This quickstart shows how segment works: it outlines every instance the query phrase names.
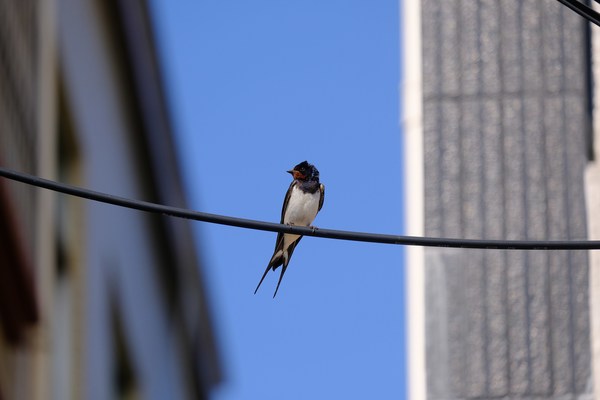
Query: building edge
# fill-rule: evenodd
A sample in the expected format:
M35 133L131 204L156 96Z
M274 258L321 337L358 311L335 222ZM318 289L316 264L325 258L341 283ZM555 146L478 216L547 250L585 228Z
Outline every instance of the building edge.
M585 192L588 233L589 240L600 238L600 219L596 217L600 206L600 163L597 157L600 148L600 110L598 106L600 98L600 91L594 83L600 81L600 28L590 23L591 35L591 80L592 112L593 158L588 164L585 171ZM593 393L597 394L597 389L600 385L600 255L597 251L589 251L589 291L591 355ZM599 9L598 5L593 4L595 9Z
M422 236L424 232L424 173L423 150L423 113L421 36L421 0L404 0L400 9L400 22L402 26L401 55L404 68L401 91L402 116L401 125L404 137L404 145L406 217L406 235ZM406 281L407 348L407 398L414 400L426 398L425 340L424 267L424 247L410 246L406 250Z

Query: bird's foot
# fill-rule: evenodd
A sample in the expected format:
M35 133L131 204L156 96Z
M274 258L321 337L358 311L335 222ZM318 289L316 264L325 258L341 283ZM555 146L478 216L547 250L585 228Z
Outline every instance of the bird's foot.
M318 227L311 225L309 227L312 231L313 235L319 228Z

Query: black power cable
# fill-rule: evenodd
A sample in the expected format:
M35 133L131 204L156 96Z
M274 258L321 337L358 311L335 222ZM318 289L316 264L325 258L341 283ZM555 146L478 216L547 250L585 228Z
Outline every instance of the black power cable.
M591 7L579 1L575 0L557 0L561 3L589 21L600 27L600 13L596 11Z
M258 230L289 233L333 239L388 244L456 248L523 250L585 250L600 249L600 241L576 240L488 240L405 236L324 229L317 229L231 217L201 212L120 197L77 187L0 167L0 176L27 184L91 200L137 210L205 222Z

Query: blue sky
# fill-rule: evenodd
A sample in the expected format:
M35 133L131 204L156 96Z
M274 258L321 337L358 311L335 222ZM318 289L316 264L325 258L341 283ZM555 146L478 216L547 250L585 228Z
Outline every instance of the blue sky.
M403 230L403 181L401 135L399 124L399 6L396 0L266 1L187 0L183 1L151 0L160 52L191 209L278 223L283 199L291 178L285 171L304 160L315 164L326 187L325 204L314 224L324 228L400 234ZM296 249L276 299L272 298L279 273L268 275L256 296L254 290L274 249L275 233L197 223L196 228L224 370L224 382L213 394L213 399L324 399L405 398L404 299L403 248L396 246L350 242L306 237Z

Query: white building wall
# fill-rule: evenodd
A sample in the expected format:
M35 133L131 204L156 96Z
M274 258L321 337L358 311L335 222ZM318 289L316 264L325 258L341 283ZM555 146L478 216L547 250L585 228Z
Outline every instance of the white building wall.
M402 2L401 14L402 38L402 47L401 51L404 68L401 92L403 108L401 121L405 144L404 149L405 170L406 222L407 235L420 236L424 235L423 140L422 82L421 27L421 0L408 0ZM426 398L425 343L425 301L424 252L422 247L410 246L406 248L406 288L407 342L408 398L415 400Z

